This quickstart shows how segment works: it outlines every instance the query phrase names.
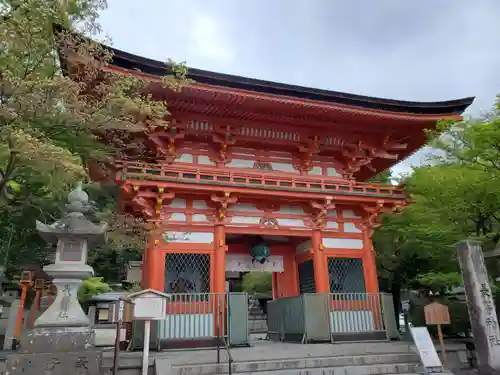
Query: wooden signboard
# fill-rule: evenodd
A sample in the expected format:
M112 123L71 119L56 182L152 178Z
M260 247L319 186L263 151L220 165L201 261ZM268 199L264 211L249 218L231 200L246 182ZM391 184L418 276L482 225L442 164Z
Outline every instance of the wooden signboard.
M447 325L451 324L451 320L448 306L435 302L429 304L424 307L425 321L427 325Z
M425 321L427 325L435 325L437 326L439 342L441 347L443 362L446 362L446 350L443 336L442 332L441 325L447 325L451 324L451 320L448 306L435 302L425 305L424 309Z

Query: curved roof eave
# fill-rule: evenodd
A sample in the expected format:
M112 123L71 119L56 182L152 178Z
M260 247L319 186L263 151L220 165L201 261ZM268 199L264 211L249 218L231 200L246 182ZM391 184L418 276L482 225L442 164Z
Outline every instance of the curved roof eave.
M386 99L318 89L261 80L226 74L212 72L193 68L188 68L189 77L198 83L259 93L275 95L350 106L399 113L403 113L422 115L460 115L472 104L474 97L446 101L432 102L420 102ZM163 76L172 73L166 63L134 55L117 49L111 48L113 55L111 64L117 67L129 70L133 70L150 75Z

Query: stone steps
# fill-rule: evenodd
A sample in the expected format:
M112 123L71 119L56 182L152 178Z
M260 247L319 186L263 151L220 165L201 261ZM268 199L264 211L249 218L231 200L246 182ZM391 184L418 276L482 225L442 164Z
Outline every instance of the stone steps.
M344 375L348 374L365 375L400 374L416 373L419 364L418 357L412 353L393 353L389 354L381 354L350 356L310 357L291 359L280 358L257 361L237 361L232 364L232 374L248 375L257 373L261 375ZM155 365L157 375L201 375L228 374L227 356L223 354L221 364L213 363L187 364L172 364L169 359L156 358Z
M280 370L264 372L259 372L260 375L386 375L417 374L418 366L413 364L406 364L391 364L383 365L385 364L357 366L346 366L322 368L294 369ZM237 373L240 375L250 375L255 373Z

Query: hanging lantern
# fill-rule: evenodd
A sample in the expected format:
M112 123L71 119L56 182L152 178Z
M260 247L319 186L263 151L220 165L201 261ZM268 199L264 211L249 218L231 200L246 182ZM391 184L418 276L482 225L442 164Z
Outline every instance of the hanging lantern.
M252 257L252 261L254 262L256 261L262 264L264 264L270 255L270 249L268 245L260 238L259 237L259 241L254 245L250 248L250 254Z

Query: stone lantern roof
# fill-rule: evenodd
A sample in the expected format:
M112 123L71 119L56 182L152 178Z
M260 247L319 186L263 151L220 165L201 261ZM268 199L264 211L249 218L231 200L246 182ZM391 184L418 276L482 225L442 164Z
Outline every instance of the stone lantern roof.
M82 189L82 185L80 182L75 189L68 194L68 203L66 206L66 212L63 217L52 224L48 225L36 220L36 228L42 238L47 242L51 244L56 244L59 238L69 236L76 238L85 239L90 244L97 245L105 242L108 225L104 223L97 225L86 218L85 214L89 212L91 207L89 203L89 199L88 194Z

